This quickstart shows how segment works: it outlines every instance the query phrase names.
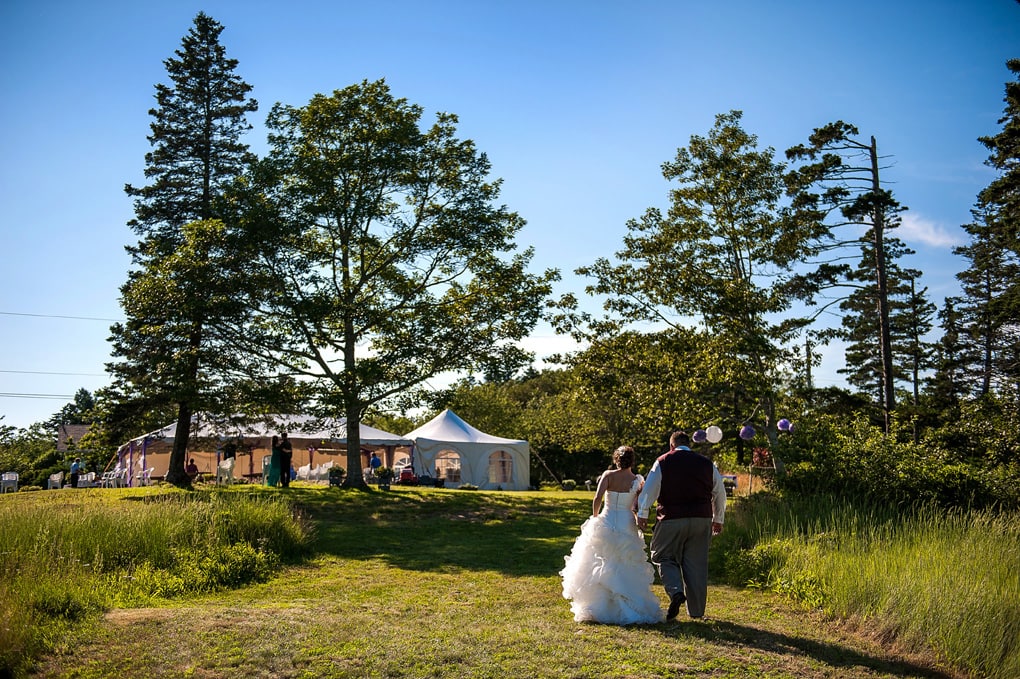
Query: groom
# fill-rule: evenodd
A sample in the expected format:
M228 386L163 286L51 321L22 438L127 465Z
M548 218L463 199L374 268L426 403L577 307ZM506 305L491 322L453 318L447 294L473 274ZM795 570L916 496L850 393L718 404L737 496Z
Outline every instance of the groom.
M670 598L666 620L675 619L686 600L688 616L700 619L704 614L707 597L709 548L711 537L721 532L724 519L726 496L721 474L709 459L691 450L689 434L677 430L670 437L670 451L658 458L652 466L640 495L637 522L640 529L645 530L650 506L658 500L657 516L650 547L651 560L658 570L662 584Z

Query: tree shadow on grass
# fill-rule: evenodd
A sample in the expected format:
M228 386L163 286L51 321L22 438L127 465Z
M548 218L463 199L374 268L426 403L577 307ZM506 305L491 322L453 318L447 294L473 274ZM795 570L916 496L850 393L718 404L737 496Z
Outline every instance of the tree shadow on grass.
M348 559L378 559L398 568L421 571L492 570L515 576L546 576L557 573L591 505L579 500L577 508L565 510L562 497L545 498L507 493L488 493L468 491L441 491L405 489L397 492L328 489L325 494L314 492L305 496L294 494L292 498L316 526L315 548L317 552Z
M667 623L660 626L663 636L668 638L697 637L711 643L751 649L782 656L807 656L834 669L860 667L871 671L906 677L915 677L927 679L952 679L953 675L903 660L894 660L870 655L844 645L825 642L720 620L707 620L699 621L683 621L676 623Z

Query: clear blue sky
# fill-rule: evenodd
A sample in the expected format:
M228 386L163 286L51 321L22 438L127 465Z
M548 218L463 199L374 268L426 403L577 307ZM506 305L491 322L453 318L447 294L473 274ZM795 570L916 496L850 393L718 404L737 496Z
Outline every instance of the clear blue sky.
M424 106L428 117L441 110L459 115L461 136L473 139L504 180L503 202L529 221L518 242L536 248L535 269L559 267L565 276L557 292L583 291L572 270L620 249L627 220L666 202L667 189L659 168L695 135L707 134L717 113L742 109L744 128L778 151L805 140L813 128L841 118L873 136L892 165L883 175L908 211L900 236L919 253L905 264L921 269L934 302L955 291L960 261L951 255L977 194L993 177L976 137L998 133L1009 58L1020 57L1020 6L1013 0L862 0L855 2L728 0L644 0L372 1L102 1L7 0L0 4L0 209L4 262L0 272L0 409L3 424L25 427L58 411L69 399L29 398L27 394L68 395L105 386L109 319L121 319L118 297L129 264L123 248L135 239L125 224L133 212L123 184L141 184L155 83L167 81L163 60L172 55L200 10L226 26L220 38L261 105L248 141L259 154L265 149L263 121L273 102L302 106L316 93L327 93L365 79L385 78L394 94ZM819 374L821 384L835 382L841 352L833 350ZM563 346L540 328L530 346L541 354Z

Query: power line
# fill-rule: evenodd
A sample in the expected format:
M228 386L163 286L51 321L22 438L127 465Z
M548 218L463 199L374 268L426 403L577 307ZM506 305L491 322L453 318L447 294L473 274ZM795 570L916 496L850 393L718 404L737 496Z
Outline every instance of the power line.
M0 392L0 397L15 398L38 399L46 399L65 400L75 398L71 395L47 394L19 393L8 393Z
M27 313L0 311L0 315L17 316L27 317L48 318L65 319L110 322L122 322L124 319L117 319L77 316L63 315L45 314Z
M26 374L39 375L66 376L78 376L101 377L108 377L106 373L99 374L99 373L62 372L39 371L17 370L6 370L0 369L0 373Z

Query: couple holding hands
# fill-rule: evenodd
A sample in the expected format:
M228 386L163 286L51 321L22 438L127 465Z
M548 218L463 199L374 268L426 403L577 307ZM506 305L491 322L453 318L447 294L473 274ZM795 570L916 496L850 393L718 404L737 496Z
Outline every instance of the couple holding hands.
M691 450L689 434L678 430L670 436L670 450L655 461L646 479L633 472L634 450L624 445L612 453L614 467L601 475L593 502L592 515L585 521L562 570L563 596L570 601L575 621L617 624L654 623L675 619L684 603L691 619L703 617L707 598L709 548L712 536L721 533L726 505L726 493L720 473L711 460ZM657 503L656 520L650 545L650 564L646 555L643 533L650 507ZM669 600L665 617L652 587L654 563Z

